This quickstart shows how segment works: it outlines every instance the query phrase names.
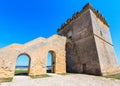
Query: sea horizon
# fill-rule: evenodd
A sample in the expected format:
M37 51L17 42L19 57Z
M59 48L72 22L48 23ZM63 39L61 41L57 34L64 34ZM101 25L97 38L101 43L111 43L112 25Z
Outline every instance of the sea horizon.
M28 66L16 66L16 68L28 68ZM47 66L47 68L51 68L53 66Z

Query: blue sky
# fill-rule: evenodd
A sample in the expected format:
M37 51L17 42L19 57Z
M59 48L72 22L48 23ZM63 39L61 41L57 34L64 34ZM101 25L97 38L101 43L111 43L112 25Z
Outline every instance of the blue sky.
M10 44L15 43L20 43L22 44L41 36L44 37L48 37L52 35L57 33L57 27L58 29L61 25L63 23L69 18L76 12L81 10L84 5L89 2L93 5L94 8L100 11L109 23L110 27L111 34L115 50L119 63L120 65L120 31L119 27L120 23L120 4L119 6L120 1L118 0L109 0L111 1L103 0L0 0L0 48L1 48Z

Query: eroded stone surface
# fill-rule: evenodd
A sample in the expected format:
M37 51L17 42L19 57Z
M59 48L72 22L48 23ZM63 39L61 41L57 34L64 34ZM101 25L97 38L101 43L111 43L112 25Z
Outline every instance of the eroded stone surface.
M114 49L111 38L109 28L109 26L107 22L103 16L89 4L87 4L87 5L83 7L82 11L78 12L77 13L73 15L74 16L66 21L58 31L58 34L61 35L61 36L55 35L47 39L43 38L38 38L32 41L22 45L20 44L13 44L2 49L0 49L0 77L13 77L14 75L15 66L17 58L20 55L25 54L29 56L30 60L29 75L36 75L45 74L46 72L46 62L47 52L51 52L53 56L53 58L55 58L53 63L55 64L54 71L56 73L62 73L66 72L66 66L67 68L67 72L83 73L99 75L109 75L120 72L119 66L115 55ZM64 37L60 37L62 36L66 36ZM66 39L67 37L67 41L66 43Z
M66 38L62 36L56 35L55 35L51 36L51 37L47 39L43 38L38 38L32 41L22 45L23 44L13 44L1 49L0 50L0 78L2 78L13 77L14 75L16 63L18 56L23 54L27 55L30 59L29 69L29 73L27 74L32 75L37 75L44 74L46 73L47 57L48 52L50 52L55 55L54 56L53 58L55 59L54 62L54 72L57 73L65 73L66 71L66 65L65 60L66 62L65 53L66 55L65 50L65 48Z
M116 73L120 72L119 67L115 54L111 38L109 28L109 26L106 21L104 17L89 4L87 4L82 10L74 15L73 16L73 17L69 19L71 21L68 21L65 23L63 25L59 30L58 28L58 34L64 36L66 36L68 40L67 39L66 50L66 56L67 72L85 73L99 75L107 75Z

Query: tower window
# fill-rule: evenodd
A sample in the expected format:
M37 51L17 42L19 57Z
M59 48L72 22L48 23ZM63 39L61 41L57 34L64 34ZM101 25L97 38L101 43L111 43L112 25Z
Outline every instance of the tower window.
M72 31L69 31L67 35L68 38L71 39L72 39Z
M67 37L70 39L72 39L72 36Z

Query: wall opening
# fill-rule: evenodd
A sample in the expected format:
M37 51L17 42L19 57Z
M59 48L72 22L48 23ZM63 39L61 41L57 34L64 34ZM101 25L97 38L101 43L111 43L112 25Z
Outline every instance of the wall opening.
M82 64L82 67L83 73L86 73L86 68L87 70L86 64Z
M54 51L49 51L48 53L47 60L47 64L46 69L47 73L55 73L56 60L56 55Z
M16 61L15 74L16 75L29 75L30 65L30 57L26 54L22 54L20 55L19 55Z
M73 56L73 52L72 43L68 42L66 44L66 70L69 74L70 73L73 71L72 68L73 64L71 64L73 60L72 58Z

